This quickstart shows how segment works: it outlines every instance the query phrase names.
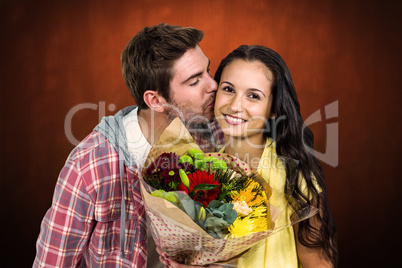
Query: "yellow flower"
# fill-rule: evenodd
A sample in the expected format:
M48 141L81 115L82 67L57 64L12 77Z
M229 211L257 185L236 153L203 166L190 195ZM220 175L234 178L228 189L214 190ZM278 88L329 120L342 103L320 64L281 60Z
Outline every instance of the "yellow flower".
M228 238L242 237L251 233L265 231L269 228L271 228L271 219L267 216L268 210L267 206L268 201L265 192L261 187L259 183L250 178L249 178L245 184L245 189L238 191L232 191L230 194L234 205L234 209L238 212L238 216L228 230L229 231Z
M264 206L259 206L261 207L257 207L253 208L253 210L251 214L251 217L265 217L267 212L267 208Z
M249 179L246 184L248 186L243 190L238 191L240 192L232 191L231 196L233 200L233 203L237 201L241 202L245 201L249 207L261 205L264 200L264 195L262 190L263 197L259 193L258 195L258 190L260 186L259 183L251 179Z
M230 238L242 237L250 233L251 232L249 222L246 220L250 218L244 218L242 219L238 217L229 228L228 230L230 234L229 235Z
M229 238L241 237L249 234L255 232L259 232L264 231L268 229L268 225L267 218L265 217L253 217L250 215L244 218L238 217L235 221L229 228Z

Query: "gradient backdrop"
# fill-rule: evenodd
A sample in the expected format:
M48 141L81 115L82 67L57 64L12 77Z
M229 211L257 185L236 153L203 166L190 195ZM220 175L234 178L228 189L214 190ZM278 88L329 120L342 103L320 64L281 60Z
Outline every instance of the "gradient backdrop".
M242 1L210 0L178 1L35 1L9 0L0 2L1 22L1 65L0 74L1 139L3 143L0 154L1 198L1 225L3 249L0 262L2 267L28 267L32 265L41 220L49 207L58 174L76 140L82 140L94 127L103 115L112 114L133 102L121 76L119 57L128 40L144 27L164 22L196 27L204 31L205 37L201 44L203 51L212 60L211 73L215 72L220 60L240 44L261 44L276 50L285 60L292 74L305 120L317 112L322 114L322 120L310 125L316 136L316 151L326 153L327 125L338 128L339 142L332 154L339 162L332 165L322 162L328 186L331 207L339 232L340 267L401 267L400 211L401 161L401 92L401 4L396 1L314 1L266 0ZM325 107L337 101L337 112L331 119L325 112ZM65 131L65 124L71 124L71 131Z

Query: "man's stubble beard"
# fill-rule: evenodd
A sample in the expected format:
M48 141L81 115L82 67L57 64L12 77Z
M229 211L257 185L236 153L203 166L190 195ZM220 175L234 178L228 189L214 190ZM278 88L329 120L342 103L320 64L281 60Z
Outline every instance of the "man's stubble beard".
M177 117L181 118L180 119L191 134L193 133L197 133L207 140L211 140L213 135L212 131L210 127L210 123L214 117L214 113L212 108L211 115L207 116L208 107L210 103L215 99L211 97L202 107L201 114L195 112L191 109L187 107L183 106L179 106L173 99L165 106L165 114L168 116L169 120L173 120Z

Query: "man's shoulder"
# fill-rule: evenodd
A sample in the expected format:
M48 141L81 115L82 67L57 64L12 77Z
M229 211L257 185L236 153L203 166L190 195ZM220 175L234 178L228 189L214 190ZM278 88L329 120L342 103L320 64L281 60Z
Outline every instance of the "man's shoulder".
M72 161L77 162L81 161L86 158L90 155L97 157L102 157L108 155L112 153L117 153L112 145L104 135L96 130L94 130L86 137L73 149L68 158L68 159Z
M74 169L86 186L88 193L103 191L102 189L110 189L117 182L115 181L121 177L118 176L119 168L118 169L119 161L119 154L107 138L101 133L95 130L82 140L70 154L66 162L65 167L67 171Z

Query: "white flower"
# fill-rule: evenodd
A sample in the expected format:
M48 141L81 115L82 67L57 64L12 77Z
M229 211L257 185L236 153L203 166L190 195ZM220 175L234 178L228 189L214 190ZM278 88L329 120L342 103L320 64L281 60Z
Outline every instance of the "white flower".
M246 201L236 201L233 203L234 207L234 208L240 216L246 216L252 212L252 208L248 206Z

